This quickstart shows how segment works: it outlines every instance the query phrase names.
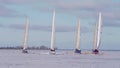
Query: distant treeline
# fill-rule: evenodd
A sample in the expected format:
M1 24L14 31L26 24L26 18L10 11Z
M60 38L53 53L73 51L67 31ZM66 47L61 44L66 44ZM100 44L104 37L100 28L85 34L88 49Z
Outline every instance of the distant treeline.
M49 47L42 45L44 46L37 46L27 47L27 49L32 50L49 50L51 48L47 48ZM22 46L18 46L12 47L13 46L8 46L6 47L0 47L0 49L23 49L23 47ZM56 47L55 49L57 49Z

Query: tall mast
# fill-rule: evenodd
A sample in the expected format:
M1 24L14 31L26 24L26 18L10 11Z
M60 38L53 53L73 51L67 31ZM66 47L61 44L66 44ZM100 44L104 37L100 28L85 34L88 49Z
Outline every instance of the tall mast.
M99 14L99 18L98 27L97 38L97 42L96 46L97 44L97 50L99 48L101 40L101 35L102 31L101 26L102 28L101 16L101 11Z
M97 47L96 45L97 43L97 24L96 22L94 33L94 49L98 48Z
M101 11L99 14L99 19L98 23L96 23L95 31L94 36L94 47L93 54L98 54L99 53L99 49L98 51L101 41L101 37L102 29L101 31L102 27L101 16Z
M78 29L76 37L76 49L80 50L80 18L78 21Z
M78 25L76 37L76 46L75 53L81 53L80 46L80 18L78 21Z
M29 25L28 21L28 17L26 17L26 22L25 27L24 38L23 51L25 53L27 53L27 49L26 51L27 48L27 44L28 36L28 25Z
M55 50L54 46L55 48L55 10L54 8L53 15L53 19L52 28L51 41L51 50Z

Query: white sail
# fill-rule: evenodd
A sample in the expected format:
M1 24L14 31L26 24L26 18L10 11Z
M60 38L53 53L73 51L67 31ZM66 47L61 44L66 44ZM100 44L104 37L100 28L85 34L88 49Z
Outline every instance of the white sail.
M99 13L99 21L97 27L97 45L96 43L97 49L98 49L100 45L101 40L102 28L101 15L101 13Z
M79 50L80 50L80 18L78 21L78 29L76 37L76 49Z
M25 30L24 35L24 40L23 49L24 51L27 47L27 43L28 35L28 18L26 18Z
M54 50L55 44L55 10L54 8L53 15L53 19L52 28L51 41L51 49Z
M94 33L94 49L98 48L97 47L96 45L97 43L97 27L98 27L96 22Z

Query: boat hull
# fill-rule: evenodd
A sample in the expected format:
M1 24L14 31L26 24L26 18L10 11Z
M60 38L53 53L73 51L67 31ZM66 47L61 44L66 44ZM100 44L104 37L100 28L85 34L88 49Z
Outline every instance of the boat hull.
M50 52L51 55L55 55L56 54L55 50L51 49Z
M27 53L29 52L25 49L21 51L23 52L21 53Z
M80 53L81 55L81 50L77 49L75 49L75 53Z
M99 50L98 49L94 49L93 52L93 54L99 54Z

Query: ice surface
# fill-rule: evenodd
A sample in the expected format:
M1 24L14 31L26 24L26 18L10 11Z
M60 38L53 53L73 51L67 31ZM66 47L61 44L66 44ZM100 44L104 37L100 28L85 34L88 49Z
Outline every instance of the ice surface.
M27 54L22 53L22 50L0 50L0 68L120 68L120 51L106 51L102 52L105 54L96 55L92 54L75 54L71 51L58 51L57 50L56 55L51 55L50 56L49 51L45 50L28 50L29 53Z

